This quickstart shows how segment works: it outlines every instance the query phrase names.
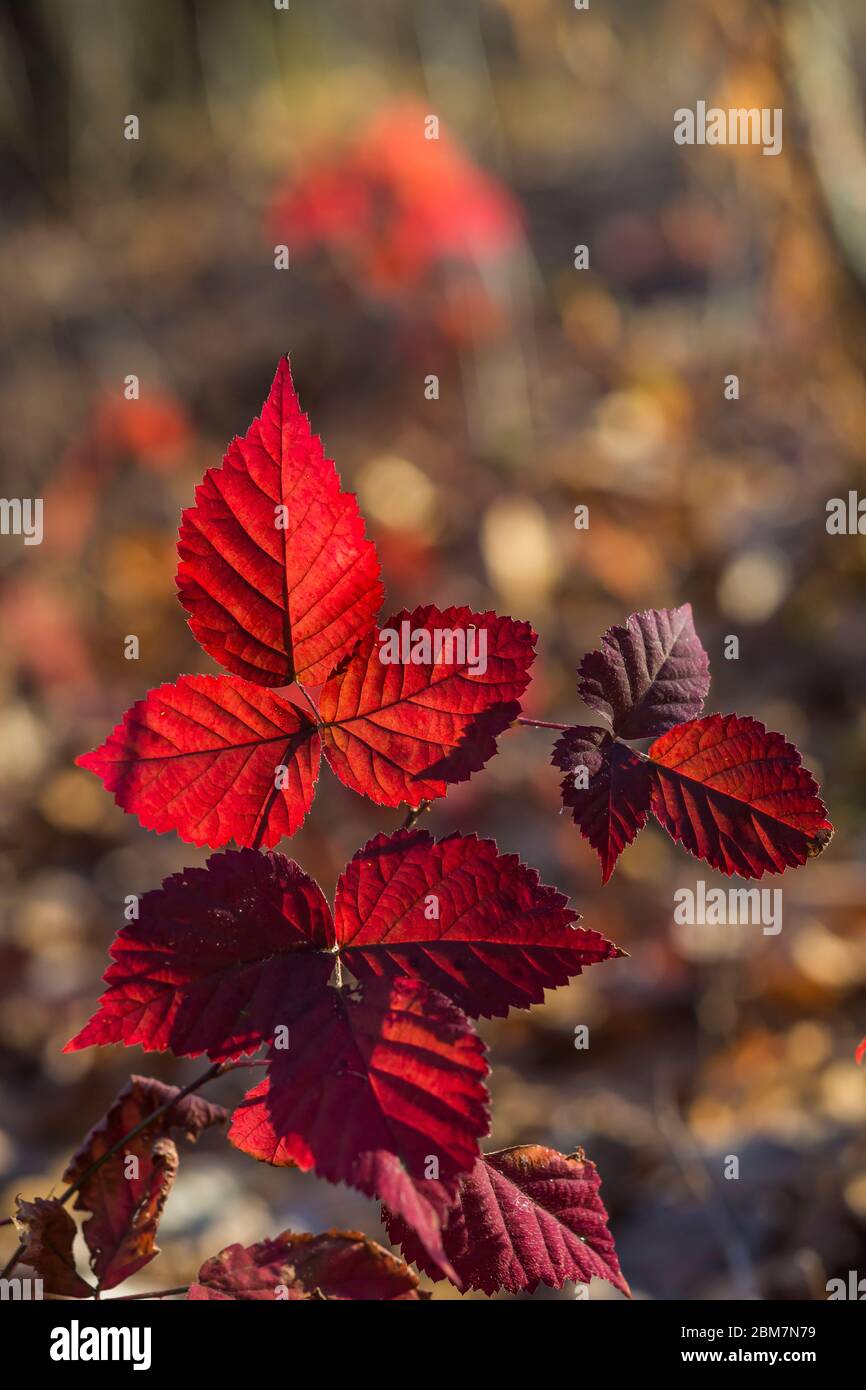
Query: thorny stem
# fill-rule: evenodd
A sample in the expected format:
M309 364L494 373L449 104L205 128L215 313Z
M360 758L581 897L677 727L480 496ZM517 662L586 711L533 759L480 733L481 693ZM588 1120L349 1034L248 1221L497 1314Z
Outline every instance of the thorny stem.
M102 1300L100 1301L130 1301L163 1298L187 1293L190 1285L174 1288L142 1293L135 1293L126 1295L122 1295L112 1299Z
M514 722L523 725L537 728L548 729L564 732L569 730L570 726L566 724L543 721L527 718L519 715Z
M250 845L251 850L257 851L261 849L261 844L266 827L266 821L265 817L262 817L262 822L253 839Z
M423 801L416 807L409 811L403 823L401 830L407 830L413 828L422 815L429 811L431 807L431 802L429 801Z
M513 723L527 726L564 732L568 731L575 726L558 723L531 719L519 715ZM629 741L614 735L614 741L628 748L633 755L644 762L653 762L647 754L636 748ZM611 734L610 728L603 731ZM603 726L591 726L595 728L603 728Z
M97 1289L93 1291L93 1299L101 1302L158 1299L188 1293L190 1285L174 1288L148 1292L128 1294L106 1299L98 1297ZM43 1293L43 1299L57 1301L71 1301L66 1294Z
M234 1069L235 1063L219 1062L214 1064L161 1106L147 1115L144 1119L89 1165L75 1182L66 1188L57 1200L62 1206L104 1163L156 1120L169 1111L185 1098L211 1080ZM6 1278L19 1262L26 1249L26 1242L21 1242L0 1274L0 1278Z

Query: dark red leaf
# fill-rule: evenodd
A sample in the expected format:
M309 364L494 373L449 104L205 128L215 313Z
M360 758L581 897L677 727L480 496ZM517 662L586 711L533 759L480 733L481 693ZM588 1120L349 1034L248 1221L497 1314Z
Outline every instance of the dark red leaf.
M261 414L243 437L232 441L220 467L209 470L196 492L196 505L184 511L178 545L180 557L177 579L179 597L190 615L190 627L205 650L233 674L266 686L283 686L296 680L309 684L320 684L371 628L383 594L375 548L365 535L355 496L341 491L339 476L299 407L287 358L282 358Z
M356 992L328 989L297 1025L295 1046L270 1052L269 1078L254 1089L235 1113L229 1136L237 1146L272 1164L289 1162L306 1169L314 1166L333 1181L347 1181L375 1194L375 1182L366 1188L356 1181L359 1172L369 1170L380 1150L398 1155L409 1173L423 1177L428 1156L437 1157L440 1177L447 1180L470 1166L478 1149L477 1138L487 1132L484 1047L456 1006L419 981L400 978L393 981L372 980Z
M234 1115L229 1137L238 1148L265 1162L311 1168L332 1182L345 1182L383 1201L412 1224L418 1222L434 1242L438 1222L412 1180L425 1178L432 1159L439 1178L447 1184L471 1166L478 1152L478 1138L487 1132L484 1047L461 1012L449 1001L417 980L369 981L356 993L330 989L293 1029L289 1050L272 1050L268 1077L250 1092Z
M543 1000L545 990L565 983L586 966L617 955L617 948L600 935L573 926L578 919L561 893L540 883L538 874L511 855L499 855L494 841L453 834L436 843L424 830L376 836L353 858L338 883L335 907L335 933L346 967L357 977L412 975L446 995L468 1014L504 1015L512 1004L523 1008Z
M193 1139L202 1129L225 1121L227 1114L223 1109L194 1096L184 1097L111 1155L89 1176L85 1176L90 1167L150 1114L181 1092L151 1078L133 1076L117 1097L105 1117L90 1132L73 1157L64 1175L65 1183L82 1183L75 1200L76 1209L91 1213L82 1229L100 1289L111 1289L149 1262L158 1251L156 1236L159 1219L178 1167L177 1150L168 1135L172 1129L182 1129Z
M446 990L480 1012L503 1013L511 1001L528 1004L593 961L611 957L617 950L597 934L577 929L565 899L512 856L500 856L492 842L454 835L437 844L424 832L400 831L376 838L351 862L338 887L338 933L320 889L284 856L243 850L212 856L206 868L184 870L141 899L138 918L118 934L100 1008L68 1049L116 1041L225 1060L270 1041L268 1077L247 1096L234 1115L231 1137L236 1146L269 1163L297 1165L381 1198L412 1227L434 1264L457 1279L440 1239L443 1204L456 1190L456 1178L471 1167L487 1127L484 1047ZM122 1121L112 1112L74 1161L69 1180L135 1124L143 1104L137 1094ZM332 988L327 984L337 955L362 982L358 989ZM142 1215L158 1211L159 1183L148 1170L138 1199ZM96 1174L93 1180L117 1187L119 1155ZM142 1155L167 1127L154 1124L135 1143ZM84 1193L86 1209L111 1210L111 1193L93 1200ZM136 1226L134 1248L148 1258L153 1242L142 1245ZM118 1242L125 1270L132 1256L128 1243ZM424 913L432 893L440 915ZM443 993L431 988L427 978L442 982Z
M206 869L189 868L166 879L161 888L142 895L138 920L122 928L111 949L113 962L103 979L108 987L94 1016L64 1050L118 1042L192 1057L205 1052L215 1061L236 1057L270 1040L278 1023L288 1026L321 994L331 973L333 932L330 908L317 885L283 855L244 850L211 856Z
M768 732L758 720L731 715L715 715L673 728L649 748L653 777L652 810L662 826L689 851L723 873L758 879L766 872L780 873L822 852L834 833L813 777L802 765L799 751L778 733Z
M442 1244L463 1285L490 1294L501 1289L513 1293L534 1291L540 1281L559 1289L568 1280L587 1284L592 1277L603 1278L628 1295L629 1291L619 1266L605 1208L599 1195L600 1183L596 1167L579 1153L566 1157L555 1150L537 1145L523 1145L482 1156L460 1181L458 1195L444 1223ZM382 1212L391 1241L401 1246L405 1255L435 1279L439 1274L408 1226L390 1211Z
M19 1239L25 1247L20 1262L34 1269L43 1282L43 1293L75 1298L89 1298L93 1296L94 1289L76 1273L73 1245L77 1232L75 1222L58 1200L37 1197L31 1202L18 1198L14 1221Z
M583 836L596 851L601 862L603 884L609 880L619 855L633 840L646 821L650 807L652 780L645 760L601 728L576 726L560 736L554 747L552 762L566 773L561 784L562 803L572 810L573 818ZM576 785L575 778L584 768L587 781L586 787Z
M358 1232L332 1230L320 1235L285 1233L245 1248L239 1244L231 1245L202 1265L197 1282L191 1286L187 1296L190 1300L298 1301L303 1300L390 1300L417 1301L430 1296L419 1291L417 1275L400 1258Z
M604 634L600 649L586 654L579 669L579 693L585 702L609 720L616 734L633 739L659 735L680 722L698 717L709 689L709 661L694 628L690 603L676 609L651 610L630 616L625 627L614 626Z
M76 759L78 764L97 774L124 810L136 814L144 827L159 831L176 830L187 842L218 847L234 839L238 844L270 846L299 828L312 802L319 766L320 748L313 721L302 709L257 686L233 677L182 676L176 684L163 684L133 706L101 747Z
M325 684L320 697L324 751L330 765L344 783L381 805L412 804L445 795L449 783L464 781L496 752L496 737L517 717L534 655L535 634L529 625L489 613L477 614L466 608L439 609L432 606L396 614L385 626L366 637L350 660ZM427 640L440 659L391 662L382 659L390 653L382 634L429 634L419 638L418 652ZM464 649L446 639L445 633L458 633ZM468 646L472 640L477 644L473 661Z

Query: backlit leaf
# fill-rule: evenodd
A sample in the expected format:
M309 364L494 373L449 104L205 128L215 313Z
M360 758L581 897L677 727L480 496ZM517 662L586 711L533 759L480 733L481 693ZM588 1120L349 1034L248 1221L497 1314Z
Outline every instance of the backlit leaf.
M190 627L204 649L231 673L262 685L283 686L295 680L308 684L320 684L372 626L383 594L374 544L364 537L364 526L354 494L341 492L338 474L300 408L287 358L282 358L261 414L242 437L232 441L220 467L209 470L196 492L195 505L184 512L178 544L180 559L177 578L180 599L190 615Z
M658 735L679 723L699 716L709 688L709 661L694 628L691 604L675 609L650 610L630 616L625 627L614 626L603 635L600 649L586 654L579 669L579 693L586 703L609 720L616 735L633 739Z
M654 742L649 751L653 776L652 811L663 827L690 852L723 873L758 879L765 873L781 873L822 852L834 833L811 773L802 766L799 751L778 733L768 732L758 720L731 715L715 715L676 727Z
M458 1194L443 1224L443 1244L463 1286L490 1294L502 1289L512 1293L533 1292L540 1281L559 1289L568 1281L587 1283L594 1277L604 1279L628 1295L629 1289L622 1275L599 1192L600 1182L595 1166L580 1154L566 1155L539 1145L522 1145L479 1157L471 1171L460 1179ZM405 1257L436 1279L438 1272L405 1224L387 1210L383 1213L390 1240L402 1247Z

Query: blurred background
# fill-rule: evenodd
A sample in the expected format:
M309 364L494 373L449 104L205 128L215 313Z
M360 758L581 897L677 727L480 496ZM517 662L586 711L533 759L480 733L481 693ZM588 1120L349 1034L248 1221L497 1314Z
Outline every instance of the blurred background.
M133 1070L184 1084L201 1066L121 1048L63 1056L60 1048L91 1012L125 899L208 853L141 829L73 758L101 741L135 697L182 672L216 670L192 638L174 594L176 526L199 478L258 412L281 352L289 351L302 403L363 509L383 562L387 611L424 602L492 607L533 623L540 634L528 716L579 721L574 669L608 626L640 608L692 602L714 676L707 709L753 714L796 742L821 783L838 833L822 858L765 885L783 888L784 930L769 938L757 927L675 928L673 892L715 878L649 824L602 891L597 860L560 807L549 733L525 728L506 733L490 766L436 805L424 823L434 833L476 830L530 863L631 956L595 969L530 1012L483 1026L492 1061L493 1148L526 1141L585 1151L599 1166L622 1266L637 1296L650 1299L824 1298L827 1279L866 1269L866 1079L852 1055L866 1028L865 755L866 538L826 534L826 501L866 487L866 14L860 1L661 0L575 8L570 0L293 0L289 11L238 0L5 0L0 10L0 450L3 496L44 498L43 545L0 537L0 1213L56 1184L71 1152ZM211 1133L186 1154L161 1227L162 1256L130 1283L131 1290L185 1284L206 1255L283 1230L354 1226L379 1236L377 1207L350 1190L253 1163ZM343 789L324 767L314 808L301 834L281 846L331 893L340 867L369 836L402 820ZM784 108L784 152L674 145L673 111L696 104ZM209 1099L234 1102L243 1073L208 1088ZM740 1157L740 1180L724 1180L726 1155ZM124 659L125 636L139 636L140 659ZM577 1025L590 1026L590 1049L574 1049ZM739 400L725 400L724 377L739 376ZM426 116L439 118L439 141L424 140ZM574 529L577 505L589 506L589 529ZM140 378L140 399L124 399L129 374ZM739 661L722 655L730 634L739 636Z

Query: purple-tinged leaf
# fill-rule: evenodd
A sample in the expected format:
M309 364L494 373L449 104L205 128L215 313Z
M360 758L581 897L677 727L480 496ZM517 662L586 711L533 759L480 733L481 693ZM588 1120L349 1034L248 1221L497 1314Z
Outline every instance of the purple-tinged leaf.
M602 881L606 884L612 873L618 856L634 839L646 822L650 810L652 777L646 761L621 742L615 741L610 733L600 728L576 726L563 734L555 744L551 761L565 772L561 785L562 803L570 809L581 834L598 854L602 868Z
M658 736L679 723L695 719L700 714L709 688L709 661L694 628L691 604L675 609L650 610L630 616L625 627L614 626L605 633L600 648L585 655L579 669L579 692L584 701L610 722L616 735L633 739Z

